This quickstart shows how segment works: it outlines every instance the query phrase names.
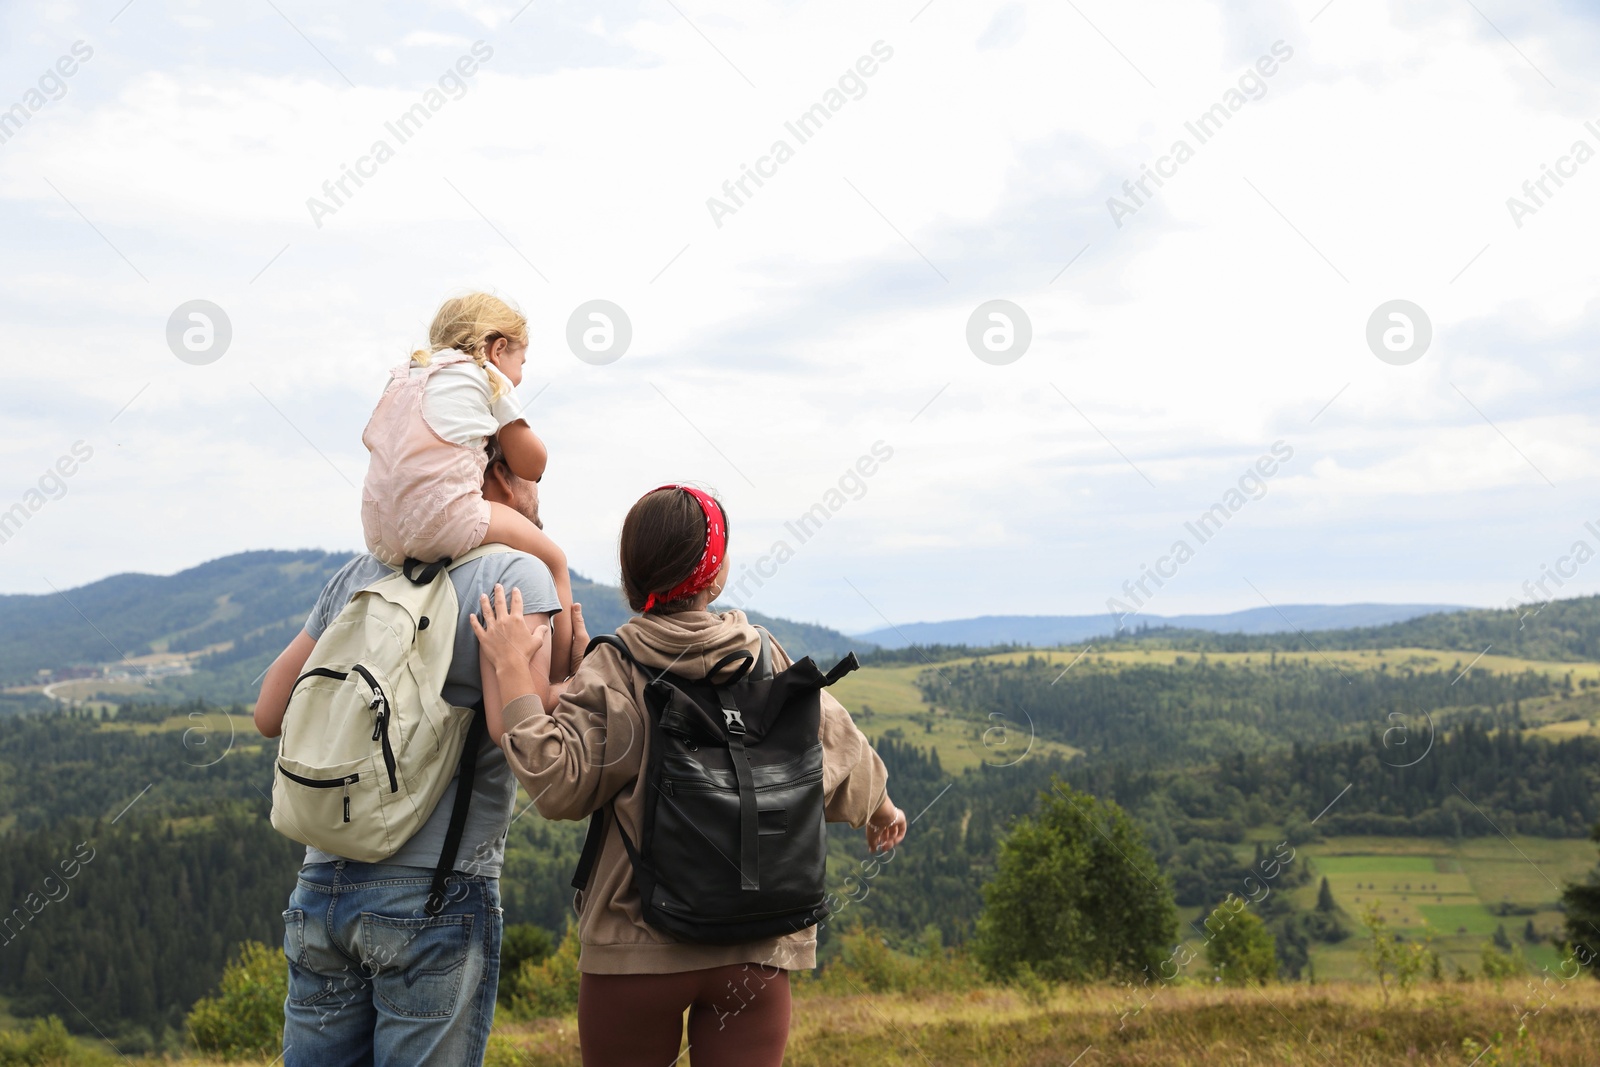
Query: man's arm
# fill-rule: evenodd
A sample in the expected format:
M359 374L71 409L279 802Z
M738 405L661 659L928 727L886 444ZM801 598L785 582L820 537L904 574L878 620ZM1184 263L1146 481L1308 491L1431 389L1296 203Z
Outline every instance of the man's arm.
M267 670L254 710L254 724L263 737L276 738L281 734L283 719L295 681L300 675L315 645L315 639L302 630L291 642Z

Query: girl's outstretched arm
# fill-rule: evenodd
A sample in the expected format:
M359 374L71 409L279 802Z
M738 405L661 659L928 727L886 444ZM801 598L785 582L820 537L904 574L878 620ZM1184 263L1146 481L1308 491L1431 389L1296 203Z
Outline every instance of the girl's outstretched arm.
M522 419L506 425L498 431L498 441L512 472L522 479L537 482L543 477L548 461L548 450L542 441Z

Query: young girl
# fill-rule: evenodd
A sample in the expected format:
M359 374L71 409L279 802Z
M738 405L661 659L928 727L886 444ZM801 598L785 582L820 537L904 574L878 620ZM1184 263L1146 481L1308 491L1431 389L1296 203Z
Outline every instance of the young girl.
M447 300L439 309L430 327L429 348L416 350L407 363L395 368L362 438L371 455L363 492L362 517L367 549L382 562L397 567L412 559L427 562L458 557L489 541L535 555L550 569L563 610L555 616L551 678L563 678L568 673L572 596L565 554L541 528L509 506L483 499L487 439L495 437L514 475L535 482L545 473L548 449L523 418L512 391L521 381L528 340L526 319L504 301L486 293L473 293Z

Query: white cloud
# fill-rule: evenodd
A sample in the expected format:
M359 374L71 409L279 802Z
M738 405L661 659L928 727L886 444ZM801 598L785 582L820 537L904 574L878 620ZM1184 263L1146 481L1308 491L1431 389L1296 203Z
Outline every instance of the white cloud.
M448 47L465 49L471 45L471 39L465 36L427 31L417 30L406 34L400 43L401 47Z
M878 439L896 456L752 601L757 608L854 627L982 613L1092 612L1275 439L1293 442L1298 458L1163 595L1163 612L1258 605L1241 569L1298 600L1504 600L1505 576L1534 570L1592 485L1596 265L1582 241L1600 219L1600 161L1580 171L1519 230L1504 203L1586 132L1580 43L1594 26L1551 5L1499 22L1537 71L1467 6L1437 5L1410 21L1373 2L1339 0L1316 18L1289 5L935 4L918 13L846 5L574 6L418 7L366 26L306 16L300 23L355 88L279 20L243 16L176 45L157 36L168 8L131 9L60 101L0 148L0 302L20 341L0 403L11 498L75 439L91 437L104 457L0 552L0 588L32 591L126 569L168 570L247 546L355 546L360 431L387 368L416 343L439 297L463 286L492 286L524 305L536 336L524 394L553 453L545 510L580 570L612 575L616 527L635 493L688 476L718 483L755 552ZM1279 40L1294 50L1250 100L1119 228L1105 204L1158 159ZM634 349L612 367L588 367L564 350L566 316L595 296L621 303L635 323ZM162 338L172 308L197 296L219 302L234 320L234 349L209 368L179 364ZM1378 363L1362 338L1372 308L1398 296L1422 305L1436 327L1432 351L1409 368ZM967 316L996 296L1022 304L1036 331L1031 352L1008 368L981 364L965 347ZM78 32L11 12L5 70L42 70ZM389 129L481 38L493 52L403 145ZM805 145L785 128L845 80L878 40L894 51ZM718 227L705 205L780 140L795 152ZM382 139L396 151L317 228L306 205Z

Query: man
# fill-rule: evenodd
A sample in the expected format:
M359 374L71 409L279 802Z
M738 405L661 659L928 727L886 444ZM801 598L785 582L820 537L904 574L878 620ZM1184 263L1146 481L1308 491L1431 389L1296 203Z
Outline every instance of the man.
M396 854L381 864L356 863L309 848L286 912L284 950L289 966L283 1061L286 1067L341 1067L436 1064L457 1067L482 1063L495 1007L502 926L498 880L518 786L499 747L487 736L480 750L465 829L442 914L428 918L424 908L454 806L456 786L450 784L429 820ZM441 695L459 708L500 699L469 623L483 596L492 596L496 586L521 589L526 624L535 632L561 610L550 571L532 555L509 552L488 555L451 571L460 607L453 654ZM326 584L302 631L267 671L255 712L256 727L265 737L278 737L291 690L318 638L356 592L394 572L368 554L351 560ZM516 477L492 444L483 489L485 499L508 504L539 525L537 485ZM580 605L574 604L573 664L587 643Z

